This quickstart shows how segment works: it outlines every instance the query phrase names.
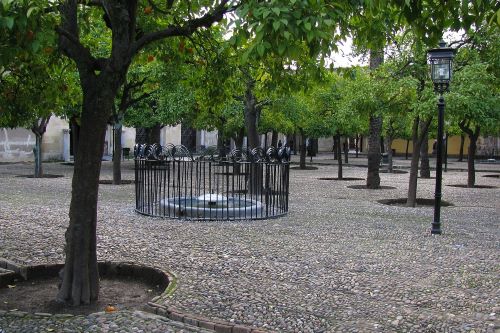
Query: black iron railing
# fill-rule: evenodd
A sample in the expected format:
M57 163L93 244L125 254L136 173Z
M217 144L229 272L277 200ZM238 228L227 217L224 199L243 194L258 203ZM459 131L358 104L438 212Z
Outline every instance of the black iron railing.
M285 215L288 211L289 173L289 150L285 147L278 149L271 147L266 151L259 148L249 151L234 150L226 154L218 151L215 147L211 147L200 153L191 153L186 147L172 145L162 146L156 145L136 145L134 150L135 164L136 212L150 216L199 220L223 220L264 219Z

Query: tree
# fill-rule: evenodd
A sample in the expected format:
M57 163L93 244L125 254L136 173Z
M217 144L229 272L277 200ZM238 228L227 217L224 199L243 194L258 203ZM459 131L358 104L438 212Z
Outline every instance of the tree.
M330 80L325 86L327 87L313 91L313 105L321 110L318 114L321 117L325 118L328 130L328 132L324 131L324 135L333 135L334 141L334 145L338 162L338 179L343 179L341 144L340 142L342 136L348 137L364 131L366 127L366 123L364 119L365 114L358 109L354 107L353 101L354 95L358 93L359 83L356 79L362 74L355 70L345 72L343 77L341 73L332 73Z
M159 26L147 32L139 32L139 24L147 25L148 17L138 17L138 13L143 10L143 4L136 1L122 2L94 1L80 4L75 0L67 0L60 5L61 25L57 27L60 48L63 53L75 62L79 72L83 96L80 137L78 151L75 162L70 210L70 222L66 235L66 258L62 284L57 297L59 301L71 303L75 305L91 303L97 299L99 287L96 250L97 196L102 147L107 123L112 113L114 101L120 88L125 81L126 75L133 58L147 45L159 40L179 36L188 36L202 28L208 28L215 22L222 20L224 14L230 10L227 0L208 7L201 2L193 3L188 7L170 1L162 11L168 13L162 17L159 13L155 15L161 22ZM83 45L80 37L82 28L79 23L78 14L82 9L91 6L85 10L101 12L110 30L111 38L107 40L110 46L110 52L107 56L96 57L89 48Z
M494 75L489 69L489 64L480 63L473 63L462 68L456 74L453 79L451 90L446 99L449 105L448 109L453 113L453 118L457 119L460 127L470 140L468 152L468 172L467 187L474 187L475 183L475 157L477 149L477 141L480 134L489 134L498 135L500 132L500 117L499 78Z
M30 55L27 61L18 61L8 64L0 78L0 104L2 105L0 115L0 127L24 127L30 129L35 136L36 143L33 151L35 160L34 177L43 177L42 154L42 147L43 137L52 114L63 115L66 106L74 103L74 96L79 96L74 83L71 79L71 68L69 64L58 60L51 50L37 55Z

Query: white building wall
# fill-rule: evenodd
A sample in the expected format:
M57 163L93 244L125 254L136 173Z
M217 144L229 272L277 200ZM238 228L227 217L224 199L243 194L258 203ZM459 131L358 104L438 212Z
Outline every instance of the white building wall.
M181 143L181 125L176 125L178 126L167 126L163 127L160 134L161 134L161 139L160 141L164 140L163 145L170 144L176 145L180 145Z
M32 150L35 144L35 135L29 130L20 128L16 129L12 129L0 128L0 162L17 161L26 161L33 160L33 154Z
M29 130L21 128L12 129L0 128L0 162L10 162L33 161L34 157L32 151L35 145L35 135ZM43 160L65 160L64 145L64 131L68 131L69 125L66 120L53 116L50 120L43 138L42 147L42 156ZM125 148L131 148L132 152L135 142L135 128L124 127L122 134L122 146ZM107 145L104 152L107 156L112 154L112 127L108 125L108 131L105 139ZM69 145L69 135L67 133L66 145Z

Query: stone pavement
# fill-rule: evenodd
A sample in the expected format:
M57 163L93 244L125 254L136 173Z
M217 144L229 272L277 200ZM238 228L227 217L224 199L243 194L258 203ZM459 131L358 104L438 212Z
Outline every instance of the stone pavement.
M388 206L377 203L381 199L406 197L408 174L381 174L382 184L395 188L388 190L358 190L347 187L365 182L322 181L317 178L336 176L336 166L328 163L328 156L319 157L318 170L293 170L291 174L290 211L286 217L264 221L216 222L190 222L144 217L134 213L134 185L101 185L98 218L98 256L100 260L127 261L154 265L175 273L180 284L174 294L156 301L164 306L212 319L274 331L289 332L499 332L500 291L499 238L500 189L470 189L447 186L466 183L466 172L453 170L444 174L443 199L456 205L442 209L443 236L430 236L429 230L433 214L432 208L412 208ZM33 165L29 164L0 165L0 256L24 264L63 262L64 233L67 227L72 167L49 162L44 166L47 173L66 175L56 179L38 179L16 178L16 174L31 174ZM98 315L63 320L65 325L54 327L54 332L77 331L110 331L113 322L113 332L154 331L188 331L194 328L128 311L98 325ZM18 317L0 313L0 328L7 332L25 332L44 324L45 319L29 315ZM477 184L500 186L500 179L481 177L500 172L498 165L488 165L487 172L478 172ZM433 198L435 179L419 179L418 197ZM346 166L343 176L366 178L366 168ZM124 162L124 179L133 179L133 163ZM111 163L103 162L102 178L111 179Z
M121 311L114 313L106 313L102 312L91 314L87 316L56 315L52 316L41 314L36 315L19 312L9 312L3 313L0 311L0 333L21 332L37 333L56 332L102 332L117 333L121 332L148 333L184 332L201 333L208 333L213 331L188 325L175 321L170 320L162 316L139 311Z

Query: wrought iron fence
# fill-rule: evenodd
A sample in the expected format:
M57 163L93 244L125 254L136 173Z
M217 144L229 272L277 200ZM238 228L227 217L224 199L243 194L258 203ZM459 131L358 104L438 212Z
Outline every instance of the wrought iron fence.
M265 151L259 148L249 151L232 150L228 153L220 152L213 146L200 153L192 153L186 147L170 145L163 146L155 145L136 145L134 150L135 168L136 211L144 215L182 219L203 220L225 220L264 219L285 215L288 211L289 175L289 150L286 146L279 149L271 147Z

